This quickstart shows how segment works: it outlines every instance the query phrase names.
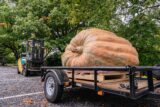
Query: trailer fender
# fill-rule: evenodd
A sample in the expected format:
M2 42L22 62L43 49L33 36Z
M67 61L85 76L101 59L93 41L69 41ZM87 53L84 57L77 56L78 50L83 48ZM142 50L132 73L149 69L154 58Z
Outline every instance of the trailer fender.
M58 81L59 86L60 85L63 85L65 83L63 82L68 82L69 80L68 76L66 74L63 70L51 69L47 69L44 75L43 76L42 81L44 81L47 74L50 72L54 73L54 74L56 77Z

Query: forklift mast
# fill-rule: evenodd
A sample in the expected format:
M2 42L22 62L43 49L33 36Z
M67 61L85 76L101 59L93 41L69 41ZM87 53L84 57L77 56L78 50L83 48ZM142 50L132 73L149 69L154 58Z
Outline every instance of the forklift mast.
M34 62L37 62L42 63L43 62L44 54L44 40L40 40L32 39L33 40L28 40L26 46L27 46L26 49L27 56L27 60Z
M29 76L30 74L30 72L41 72L40 68L43 64L44 60L44 40L31 39L27 41L22 43L21 49L21 53L20 57L18 61L18 74L20 74L20 73L24 75L25 76Z

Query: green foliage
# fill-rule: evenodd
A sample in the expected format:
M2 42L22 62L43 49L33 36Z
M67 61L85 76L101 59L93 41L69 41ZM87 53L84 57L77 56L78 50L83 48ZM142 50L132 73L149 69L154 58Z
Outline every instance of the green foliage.
M53 53L52 53L47 57L45 62L47 66L62 66L61 62L60 58L61 60L61 53L59 52L55 52Z
M27 16L28 17L16 17L16 22L13 27L13 32L17 35L21 35L21 37L27 39L31 37L33 35L38 38L43 38L45 36L50 36L50 28L45 24L44 24L42 20L38 19L38 17L35 17L32 13L28 13Z
M14 53L13 55L17 58L19 53L18 47L22 41L32 38L43 38L45 41L45 45L50 48L57 47L62 53L66 46L74 35L79 31L88 27L95 27L112 31L121 36L131 41L138 51L141 65L151 65L159 63L160 57L158 52L160 51L159 40L160 42L160 21L159 17L160 11L160 5L158 0L124 0L126 1L119 0L113 1L115 0L14 0L13 4L15 4L15 6L9 4L4 1L0 3L0 22L4 22L8 24L4 27L0 27L0 44L2 52ZM11 46L6 44L13 44ZM60 59L60 53L58 58Z
M9 53L11 54L6 55L5 59L7 63L12 64L17 63L17 62L16 58L15 58L13 53Z
M160 50L156 47L159 47L160 41L160 31L159 33L160 25L159 20L157 20L157 17L156 17L160 11L158 8L160 6L156 0L150 1L149 0L143 1L137 1L132 0L129 2L131 6L125 5L126 13L124 16L130 15L130 19L128 20L127 24L121 25L122 26L118 28L117 32L124 37L131 41L134 46L135 46L139 53L140 63L142 65L151 65L156 64L160 62L160 58L159 54ZM152 14L155 13L157 14Z

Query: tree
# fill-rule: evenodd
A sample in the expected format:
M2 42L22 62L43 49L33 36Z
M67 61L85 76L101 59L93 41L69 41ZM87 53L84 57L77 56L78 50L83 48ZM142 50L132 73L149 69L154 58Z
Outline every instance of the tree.
M15 24L13 26L13 32L17 35L19 35L20 39L27 39L31 37L31 36L35 36L37 38L44 38L51 35L50 33L50 29L47 25L43 23L43 21L38 18L39 17L33 15L32 13L28 13L26 17L19 17L17 16L15 20L16 20Z
M8 48L11 53L12 51L16 59L20 58L19 57L19 45L18 41L17 41L13 38L7 37L5 34L4 37L0 37L0 43L1 49L4 51L0 51L3 53L0 55L4 55L5 56L9 54L6 54L6 50L8 53L7 49L8 51Z
M9 49L10 51L14 53L15 58L18 59L19 55L18 44L19 46L17 39L17 35L14 34L13 31L12 27L15 21L14 16L15 12L11 9L13 8L11 7L4 2L3 1L3 5L0 8L0 17L1 17L0 21L1 21L6 24L2 27L0 27L0 44L2 49L4 53L3 55L5 55L5 51L4 49L8 50Z
M151 1L149 0L144 0L140 1L136 0L128 0L128 2L124 3L126 5L120 5L120 13L124 18L126 17L125 23L119 26L117 30L117 33L130 40L136 48L138 50L139 54L140 61L142 65L151 65L159 63L160 58L159 53L160 52L159 48L157 48L160 43L160 34L159 30L160 28L160 24L158 19L157 16L160 11L159 6L160 8L160 3L156 0Z
M15 6L10 6L3 2L0 8L0 21L6 23L7 25L5 28L0 30L1 35L6 35L6 40L14 40L15 50L22 40L23 41L32 38L42 38L46 41L45 43L49 47L58 47L59 51L63 52L66 45L76 33L83 29L90 27L95 27L115 32L118 35L126 38L131 41L138 51L141 64L144 65L152 65L158 63L160 59L160 56L157 54L150 54L152 53L156 53L160 50L159 46L160 32L160 21L159 17L160 9L160 2L157 0L128 0L124 1L120 0L112 1L114 0L73 0L26 0L15 0Z

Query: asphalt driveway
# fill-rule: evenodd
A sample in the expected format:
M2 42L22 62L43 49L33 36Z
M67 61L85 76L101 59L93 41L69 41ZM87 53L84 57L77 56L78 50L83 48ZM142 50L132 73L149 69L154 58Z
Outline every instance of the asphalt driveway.
M159 107L160 103L160 100L149 100L143 99L136 101L132 101L124 98L113 96L108 95L102 96L98 96L94 91L85 89L75 89L69 90L71 89L66 89L61 102L57 104L52 104L47 102L45 98L43 92L43 84L40 80L40 76L32 75L34 76L28 77L24 77L21 75L17 74L17 70L16 67L0 67L0 107Z

